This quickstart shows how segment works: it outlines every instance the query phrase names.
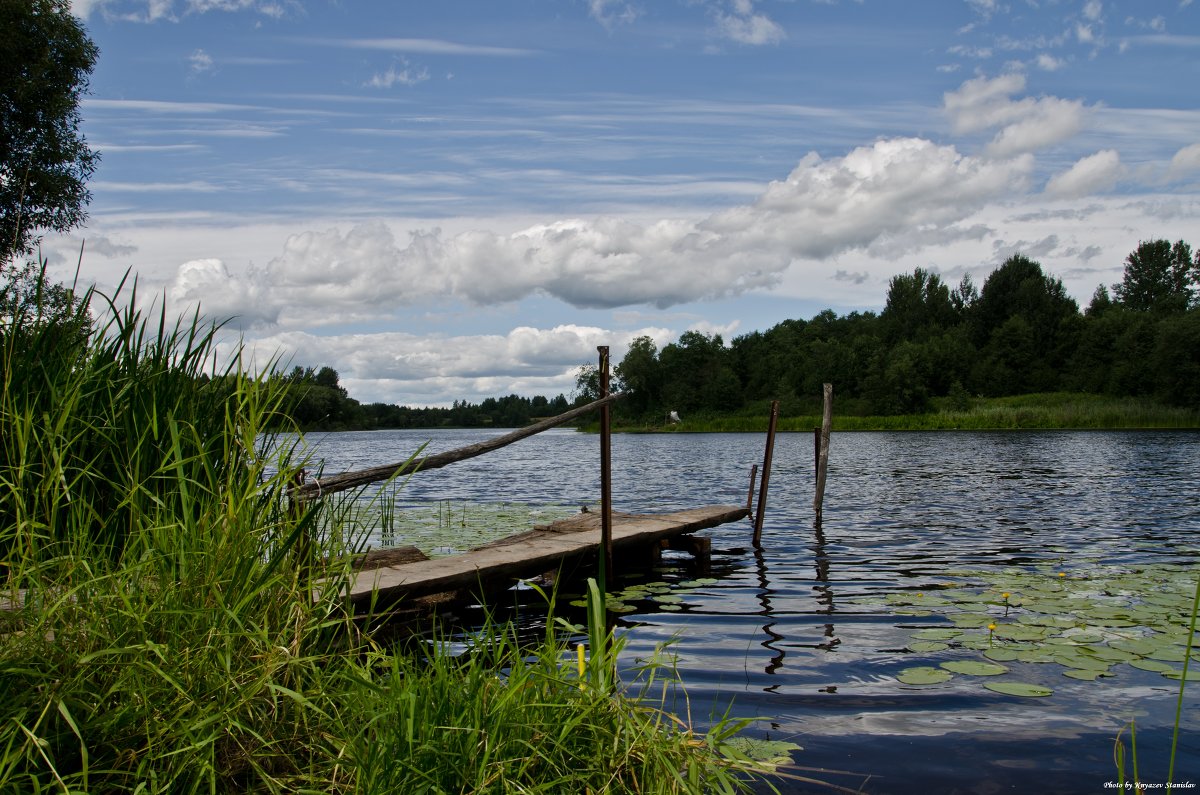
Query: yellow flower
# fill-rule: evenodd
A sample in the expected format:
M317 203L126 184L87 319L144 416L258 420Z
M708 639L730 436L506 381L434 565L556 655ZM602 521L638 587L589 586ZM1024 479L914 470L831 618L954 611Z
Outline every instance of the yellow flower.
M1002 596L1006 601L1010 596L1009 592L1004 592L1003 594L1002 592Z
M989 632L995 631L996 627L996 623L989 623L988 626Z

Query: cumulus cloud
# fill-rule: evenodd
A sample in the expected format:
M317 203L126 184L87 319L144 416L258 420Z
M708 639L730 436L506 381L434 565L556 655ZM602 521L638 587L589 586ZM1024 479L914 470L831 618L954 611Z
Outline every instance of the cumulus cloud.
M514 302L532 295L545 295L584 309L648 304L662 308L698 300L725 297L774 286L795 259L824 259L850 250L908 251L981 234L973 227L961 228L958 223L987 202L1026 190L1032 168L1031 155L1005 159L971 157L920 138L898 138L858 148L837 159L808 154L785 179L770 183L754 202L695 220L669 219L646 223L622 218L566 219L532 226L510 233L476 230L447 235L436 229L412 232L403 243L383 221L363 223L346 230L311 231L289 237L282 252L261 271L233 277L221 263L208 260L187 263L177 276L173 296L200 303L210 312L231 311L257 323L313 322L313 313L343 321L385 317L399 306L448 297L480 305Z
M180 266L168 291L169 299L177 305L198 305L204 316L219 322L227 322L233 328L242 329L272 324L278 319L279 303L269 295L268 281L252 268L246 274L234 276L220 259L207 258L187 262Z
M1058 198L1076 198L1110 190L1124 174L1125 170L1117 151L1109 149L1101 151L1083 158L1076 162L1070 169L1051 178L1046 186L1045 191L1048 195Z
M1037 98L1029 97L1014 100L1013 95L1024 90L1026 82L1023 74L1011 73L994 78L980 77L966 81L957 90L944 94L944 109L951 119L954 131L961 134L970 134L1000 128L985 150L992 157L1009 157L1047 147L1072 137L1082 129L1086 111L1082 102L1047 96Z
M1169 166L1168 177L1172 179L1178 179L1200 170L1200 143L1195 143L1180 149L1173 157Z

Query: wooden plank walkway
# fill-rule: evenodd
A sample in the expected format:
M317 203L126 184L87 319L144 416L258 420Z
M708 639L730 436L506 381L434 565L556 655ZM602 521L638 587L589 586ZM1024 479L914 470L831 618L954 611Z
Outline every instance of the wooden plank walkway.
M349 598L356 605L364 605L376 600L383 606L404 598L468 589L495 591L509 587L520 579L533 577L557 569L598 551L601 539L600 514L582 513L577 516L506 538L461 554L357 572L349 587ZM612 537L614 549L651 546L662 540L743 519L751 513L747 507L714 505L655 515L613 513Z

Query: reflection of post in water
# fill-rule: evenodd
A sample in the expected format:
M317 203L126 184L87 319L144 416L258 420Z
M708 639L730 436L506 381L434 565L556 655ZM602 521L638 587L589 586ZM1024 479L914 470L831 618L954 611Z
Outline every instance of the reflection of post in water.
M776 592L770 586L763 548L756 544L754 551L759 588L757 598L762 608L759 614L770 618L774 617L773 608L771 604L771 596ZM773 655L764 670L768 674L773 674L783 667L785 651L776 645L779 641L784 640L785 636L772 630L776 623L772 619L761 628L769 638L761 643L763 647L771 651ZM774 685L766 690L773 690L778 685Z
M822 606L819 611L831 616L835 611L834 592L830 584L829 572L830 568L830 561L826 548L826 538L819 522L815 528L815 544L813 548L816 573L815 577L818 584L813 587L817 594L817 602ZM836 636L833 622L829 622L824 625L824 636L829 639L826 643L818 644L818 648L831 649L841 642Z

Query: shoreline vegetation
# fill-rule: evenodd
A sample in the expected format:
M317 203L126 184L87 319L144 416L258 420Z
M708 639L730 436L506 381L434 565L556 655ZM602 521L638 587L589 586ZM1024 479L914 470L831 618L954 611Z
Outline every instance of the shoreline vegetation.
M217 371L216 328L138 313L132 295L65 294L48 315L40 284L36 296L0 318L0 549L0 792L280 793L284 792L687 793L744 791L775 768L753 760L737 733L745 722L702 715L707 729L694 729L690 715L675 715L680 686L665 656L614 679L621 639L593 620L585 628L555 618L551 596L541 640L518 635L513 625L490 623L464 639L434 636L390 648L371 635L386 617L352 617L339 596L368 527L349 533L337 498L290 505L289 487L304 461L272 446L271 426L286 428L284 391L237 368L237 352Z
M884 415L860 415L840 413L835 392L832 430L837 431L926 431L1081 430L1200 430L1200 409L1166 405L1150 400L1075 393L1053 393L970 399L968 405L954 404L948 399L936 400L931 411L918 414ZM684 417L677 423L616 425L614 432L663 432L686 433L724 432L766 432L770 404L764 405L729 416ZM777 432L810 432L821 424L820 408L792 406L793 413L787 415L781 407Z

